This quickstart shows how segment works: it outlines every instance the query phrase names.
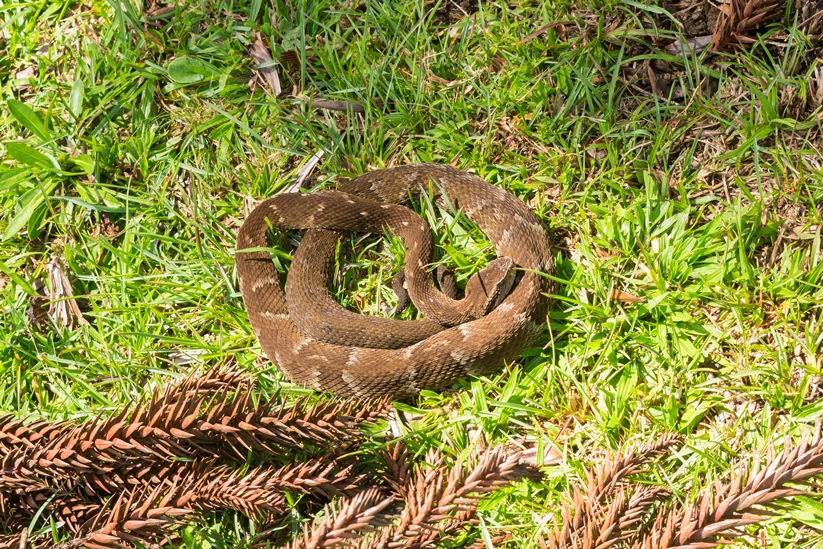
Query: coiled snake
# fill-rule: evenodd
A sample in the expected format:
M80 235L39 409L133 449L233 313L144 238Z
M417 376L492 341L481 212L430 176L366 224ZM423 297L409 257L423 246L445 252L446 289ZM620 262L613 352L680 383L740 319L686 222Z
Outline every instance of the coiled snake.
M346 396L371 397L412 395L420 390L442 388L467 375L480 375L501 367L503 361L514 358L541 333L545 325L551 285L546 275L554 271L548 238L538 219L521 200L471 174L443 165L417 164L369 172L341 185L339 190L307 194L287 193L263 201L251 213L238 231L236 265L241 291L254 332L267 356L290 378L309 387ZM404 321L357 315L335 304L325 290L339 231L378 232L387 225L403 239L406 246L406 277L412 299L430 320ZM412 195L430 191L461 211L486 233L499 257L468 281L465 299L457 301L438 292L425 268L430 258L431 235L420 217L400 205ZM292 261L284 293L278 273L266 249L268 229L308 229Z

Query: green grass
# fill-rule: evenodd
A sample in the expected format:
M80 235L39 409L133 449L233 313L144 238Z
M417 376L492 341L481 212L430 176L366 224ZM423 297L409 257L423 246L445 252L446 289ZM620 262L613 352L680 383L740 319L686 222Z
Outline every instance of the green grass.
M474 439L558 448L564 460L546 469L546 480L505 489L482 503L482 529L513 531L508 547L533 547L584 466L627 442L654 440L667 431L683 433L688 443L646 480L670 485L682 498L728 473L730 463L788 435L797 438L821 417L823 334L823 170L821 45L791 26L772 25L745 51L679 59L660 49L678 37L667 15L634 3L482 3L473 15L448 21L440 2L220 1L187 2L155 18L141 4L94 0L84 3L45 1L1 4L0 82L5 109L0 110L0 219L2 270L0 277L0 410L54 419L94 417L141 397L198 365L236 364L260 377L263 395L290 385L264 358L249 327L233 270L234 235L253 202L283 190L309 156L324 151L309 187L324 188L367 170L418 161L452 163L509 190L533 206L556 244L558 293L542 338L514 365L398 406L421 414L410 427L416 446L445 444L457 454ZM343 242L337 288L342 302L356 310L383 314L394 302L388 281L402 263L402 246L371 241L353 253ZM25 320L29 298L54 258L63 258L89 327L34 329ZM421 212L440 226L437 241L453 245L438 256L464 279L484 264L488 253L482 234L423 203ZM303 69L279 74L295 94L274 99L253 75L247 52L255 30L269 40L276 53L296 49ZM770 547L819 546L823 536L810 520L784 518L763 527ZM248 527L226 514L210 529L194 529L186 543L193 547L237 543ZM644 80L649 59L668 62L684 99L656 96ZM360 101L363 115L313 110L310 101L319 98ZM178 58L196 59L202 80L183 84L168 65ZM542 25L561 20L571 22L533 39L523 40ZM609 298L616 289L644 299L636 305ZM718 92L700 91L707 77L717 80Z

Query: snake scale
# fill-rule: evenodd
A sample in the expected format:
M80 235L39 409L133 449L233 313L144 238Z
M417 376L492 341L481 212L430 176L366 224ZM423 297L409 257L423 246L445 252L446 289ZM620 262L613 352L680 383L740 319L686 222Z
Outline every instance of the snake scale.
M448 166L432 164L415 164L368 172L341 185L337 191L282 194L263 201L249 215L238 232L235 261L241 290L253 331L267 356L291 379L316 390L357 397L408 396L425 389L440 389L467 375L482 375L498 368L532 343L545 327L553 260L547 235L536 216L515 196L473 175ZM339 231L376 232L387 226L400 233L406 247L406 278L413 301L430 319L403 321L358 315L332 303L321 319L310 304L332 301L326 290ZM466 300L455 300L438 292L426 270L428 242L420 246L417 239L425 240L428 229L416 213L397 205L428 191L461 211L484 231L496 250L499 259L468 281ZM294 256L284 292L279 274L267 250L269 227L284 230L308 229ZM490 294L507 285L493 304L490 298L478 308L467 304L471 285ZM420 288L430 302L421 307L411 287ZM511 274L502 273L507 264L499 268L497 261L513 263ZM332 333L335 326L344 328L343 335ZM388 338L390 348L380 348ZM383 343L368 341L372 336Z

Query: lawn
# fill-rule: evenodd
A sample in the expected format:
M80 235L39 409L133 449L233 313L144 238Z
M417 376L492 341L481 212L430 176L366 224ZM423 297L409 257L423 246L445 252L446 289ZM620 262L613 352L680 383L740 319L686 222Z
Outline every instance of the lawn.
M80 422L109 417L198 371L215 368L243 372L254 380L251 399L326 399L290 382L263 356L248 322L234 270L235 233L256 202L290 188L324 189L369 170L418 162L442 162L471 172L523 199L542 220L554 248L556 293L542 337L517 360L486 377L464 379L451 388L395 403L408 448L421 459L433 448L460 462L479 444L532 450L543 477L500 488L479 501L478 522L453 538L458 543L503 547L541 547L591 468L604 467L606 457L677 437L632 477L637 485L667 489L670 503L643 506L646 526L679 504L694 504L698 493L810 437L823 413L823 3L808 0L777 6L763 24L741 23L708 47L695 47L694 36L711 35L719 10L701 2L520 2L206 0L165 4L124 0L7 2L0 3L0 239L0 410L17 419ZM342 242L333 292L345 307L370 314L386 314L395 304L390 279L402 265L403 248L395 238L357 236ZM823 547L823 493L818 484L773 508L777 518L741 529L750 534L738 547ZM415 208L435 227L439 259L464 280L491 257L488 243L476 228L425 200ZM241 513L223 511L179 528L177 544L204 547L247 545L257 526ZM288 495L278 527L278 544L309 521L319 508ZM37 546L51 546L72 537L45 511L25 523ZM373 454L387 434L388 421L376 419L360 451ZM295 235L287 235L274 258L286 269ZM281 90L274 96L272 69ZM17 535L7 522L1 534Z

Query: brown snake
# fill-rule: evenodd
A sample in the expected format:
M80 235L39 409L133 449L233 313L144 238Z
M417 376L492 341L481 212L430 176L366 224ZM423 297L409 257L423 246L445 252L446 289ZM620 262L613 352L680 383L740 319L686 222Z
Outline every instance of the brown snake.
M481 375L500 367L503 361L512 359L536 339L545 326L551 283L545 275L553 273L553 261L547 235L536 216L516 197L468 173L444 165L418 164L369 172L341 185L337 192L280 194L257 205L238 232L236 264L240 288L254 332L267 356L291 379L314 389L355 397L406 396L424 389L442 388L467 375ZM331 303L327 319L304 314L309 304L331 299L325 291L339 231L376 232L387 226L399 233L407 248L406 278L415 304L428 315L433 307L437 320L402 321L357 315ZM516 277L502 273L497 259L467 283L467 298L457 302L439 293L425 272L426 244L419 246L416 239L429 229L415 225L416 214L397 205L422 192L444 195L445 201L465 214L485 232L500 258L510 258ZM268 247L268 229L308 229L295 255L284 293L278 272L266 250L242 251ZM497 290L486 286L514 283L512 290L486 315L491 301L478 300L476 295ZM421 333L390 348L376 348L369 338L384 340L407 335L413 325ZM411 287L417 287L431 302L421 307ZM330 326L352 327L342 335L334 333ZM364 319L365 325L351 321L351 315ZM483 288L470 299L470 287Z

